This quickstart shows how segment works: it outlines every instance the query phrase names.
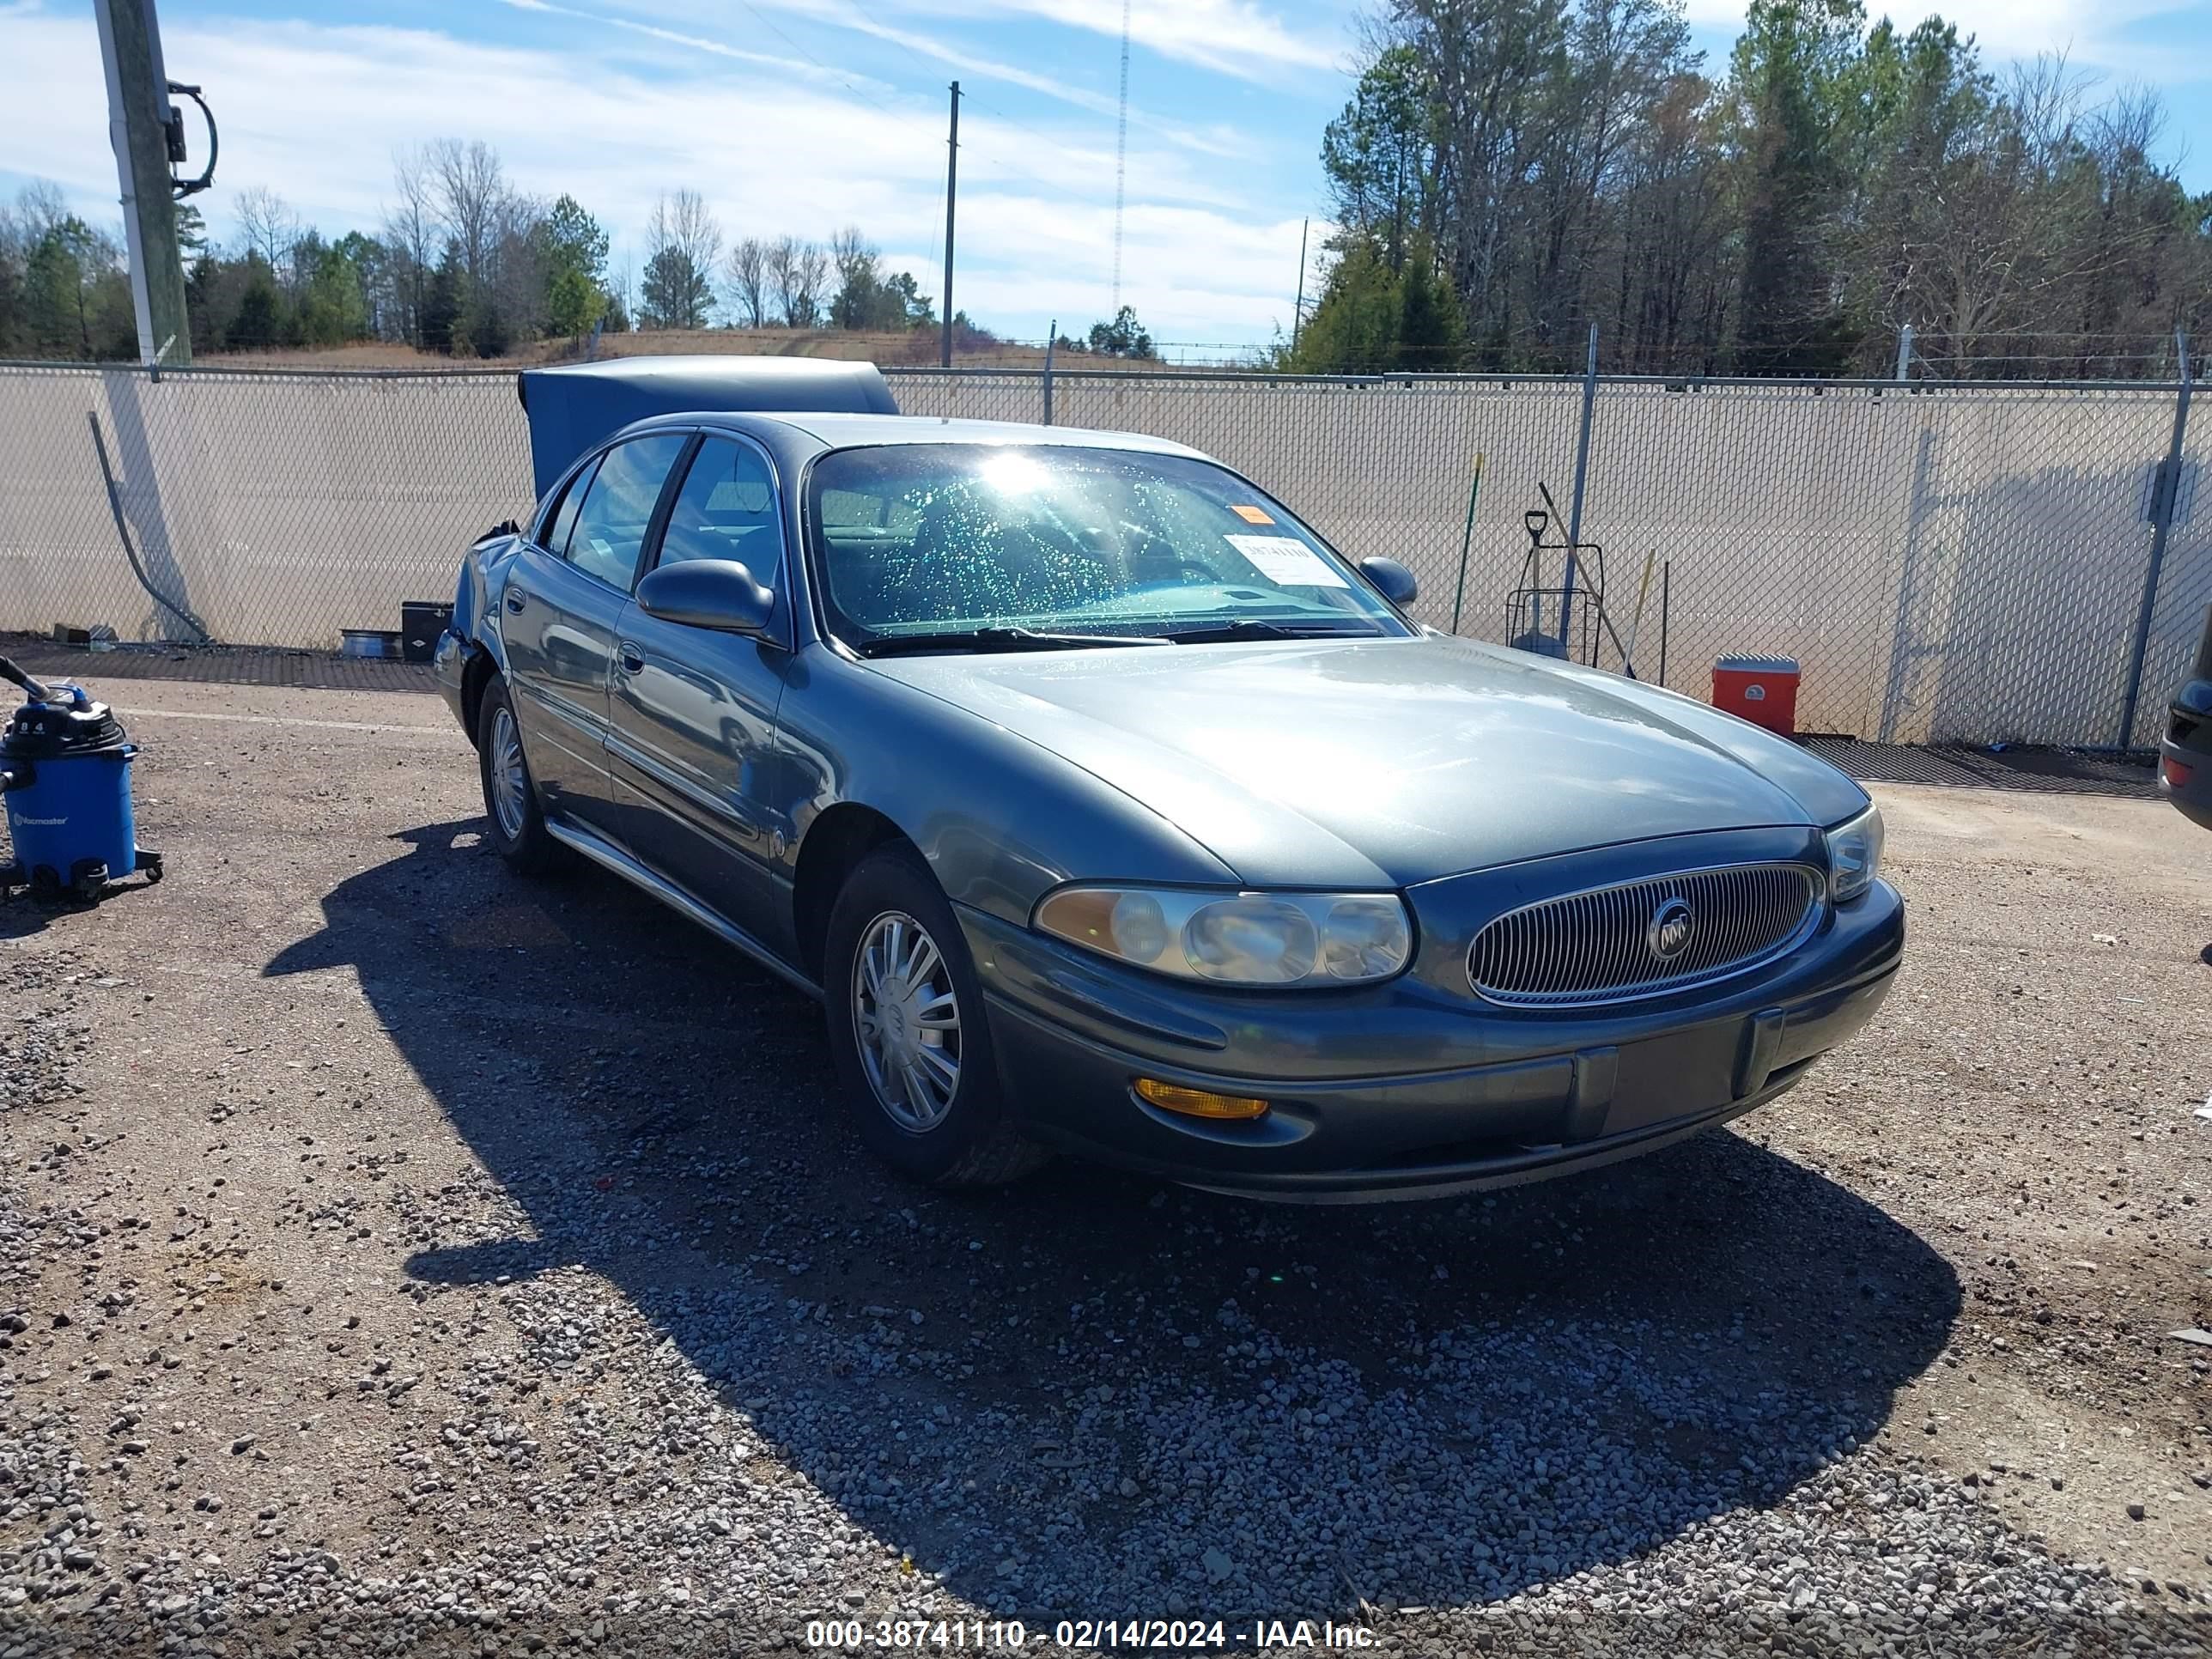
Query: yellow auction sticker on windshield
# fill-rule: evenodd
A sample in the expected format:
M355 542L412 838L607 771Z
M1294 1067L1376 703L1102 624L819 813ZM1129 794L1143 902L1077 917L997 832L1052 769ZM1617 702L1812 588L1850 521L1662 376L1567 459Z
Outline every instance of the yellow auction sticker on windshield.
M1229 534L1224 538L1265 577L1281 586L1346 587L1350 585L1304 544L1291 537Z
M1269 514L1257 506L1244 504L1231 504L1229 509L1246 523L1255 526L1272 526L1275 522Z

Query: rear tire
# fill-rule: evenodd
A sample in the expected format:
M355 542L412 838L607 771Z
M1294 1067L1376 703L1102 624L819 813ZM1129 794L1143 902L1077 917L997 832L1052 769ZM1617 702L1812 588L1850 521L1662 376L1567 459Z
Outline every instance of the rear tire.
M522 747L512 703L503 678L495 678L485 689L479 712L477 745L489 845L516 872L528 876L541 875L559 866L564 849L547 830Z
M1022 1135L1012 1120L1000 1087L980 983L953 912L924 861L910 846L896 842L870 854L849 876L831 909L824 957L824 997L833 1062L858 1131L871 1150L911 1179L941 1188L991 1187L1012 1182L1046 1162L1050 1154Z

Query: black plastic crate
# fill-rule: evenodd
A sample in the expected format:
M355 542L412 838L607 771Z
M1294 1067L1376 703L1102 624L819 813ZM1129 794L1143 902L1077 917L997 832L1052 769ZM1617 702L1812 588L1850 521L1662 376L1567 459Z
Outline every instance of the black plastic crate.
M453 608L450 602L410 602L401 603L401 655L405 661L426 663L433 659L438 639L451 623Z

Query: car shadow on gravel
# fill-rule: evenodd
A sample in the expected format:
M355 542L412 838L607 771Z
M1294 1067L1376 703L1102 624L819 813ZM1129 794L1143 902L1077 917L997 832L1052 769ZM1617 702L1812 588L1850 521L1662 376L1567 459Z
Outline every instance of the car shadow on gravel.
M973 1603L1004 1615L1329 1615L1373 1606L1474 1604L1638 1555L1735 1510L1784 1505L1793 1488L1885 1427L1899 1389L1933 1361L1961 1306L1954 1272L1925 1241L1834 1181L1759 1146L1759 1119L1596 1174L1456 1201L1369 1208L1271 1206L1183 1191L1064 1161L1008 1193L949 1197L907 1186L867 1161L838 1117L817 1011L804 998L612 879L586 872L539 884L509 876L465 821L405 832L406 854L344 880L324 897L325 929L283 951L266 973L353 969L392 1037L530 1225L514 1238L422 1231L406 1270L426 1285L483 1285L577 1264L606 1279L772 1447L776 1462Z

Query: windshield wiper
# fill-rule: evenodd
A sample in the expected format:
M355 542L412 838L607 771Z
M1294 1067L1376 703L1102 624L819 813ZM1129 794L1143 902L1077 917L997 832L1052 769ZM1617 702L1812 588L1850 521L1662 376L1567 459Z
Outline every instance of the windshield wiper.
M1172 631L1166 638L1174 644L1198 644L1250 640L1282 640L1346 636L1371 636L1381 630L1369 626L1348 628L1326 623L1311 625L1247 617L1216 625Z
M871 658L939 651L1003 652L1170 644L1170 639L1150 635L1036 631L1022 627L991 626L976 629L878 636L854 647L860 655Z

